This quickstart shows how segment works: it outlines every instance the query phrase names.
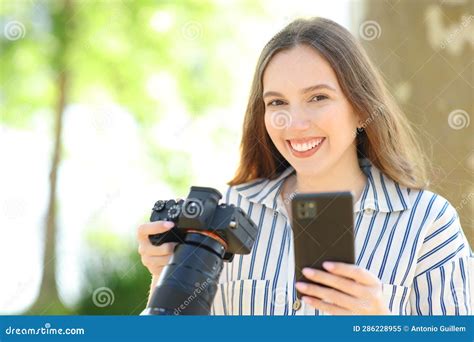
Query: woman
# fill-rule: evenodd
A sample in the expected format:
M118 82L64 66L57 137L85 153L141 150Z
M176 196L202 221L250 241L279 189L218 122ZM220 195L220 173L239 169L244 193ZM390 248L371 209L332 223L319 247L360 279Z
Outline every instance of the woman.
M244 122L240 166L226 193L226 201L240 206L259 225L259 234L250 255L237 255L232 263L225 263L212 310L214 314L286 315L353 314L420 314L471 314L469 284L471 250L460 225L456 211L446 199L427 190L427 183L423 158L409 123L391 98L378 73L359 44L346 29L328 19L295 20L271 39L264 49L258 62ZM295 283L293 239L290 202L296 192L348 191L354 194L355 240L356 264L324 263L325 271L304 268L303 273L315 283ZM141 225L138 232L142 260L153 275L152 289L163 267L167 263L175 245L152 247L146 236L168 230L164 222ZM296 289L303 294L303 303L296 298Z

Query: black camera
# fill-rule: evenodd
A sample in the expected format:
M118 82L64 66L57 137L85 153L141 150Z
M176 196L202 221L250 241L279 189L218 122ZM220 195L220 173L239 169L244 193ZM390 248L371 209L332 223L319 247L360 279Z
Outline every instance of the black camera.
M143 314L156 315L208 315L217 290L217 285L224 261L230 262L235 254L249 254L257 236L258 230L256 225L245 214L241 209L233 205L219 204L222 195L216 190L212 188L192 186L188 197L184 200L176 200L157 201L154 205L150 221L172 221L176 225L169 231L162 234L150 235L149 238L153 245L160 245L167 242L174 242L178 243L168 264L164 267L148 306Z

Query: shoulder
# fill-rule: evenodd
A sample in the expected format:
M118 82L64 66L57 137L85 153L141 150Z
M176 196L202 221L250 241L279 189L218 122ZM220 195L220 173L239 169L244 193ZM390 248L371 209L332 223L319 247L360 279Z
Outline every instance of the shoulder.
M407 193L411 204L412 215L415 215L426 222L424 223L431 224L440 223L448 219L458 219L457 209L445 198L441 195L426 189L407 189Z
M472 254L470 248L469 243L462 228L457 210L447 199L440 195L427 190L411 190L410 195L413 206L411 210L419 213L414 215L418 217L421 221L420 230L424 232L420 237L420 247L417 271L418 274L428 271L463 257L468 257Z
M409 190L408 195L411 203L410 214L411 221L415 221L420 230L424 230L424 234L420 234L424 237L423 244L431 240L436 241L441 241L454 235L463 235L463 233L457 210L448 200L439 194L428 190Z

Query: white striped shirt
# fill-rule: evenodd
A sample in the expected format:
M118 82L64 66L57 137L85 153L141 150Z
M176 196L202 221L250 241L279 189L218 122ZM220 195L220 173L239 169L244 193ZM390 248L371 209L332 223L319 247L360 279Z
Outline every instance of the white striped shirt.
M435 315L472 314L470 289L472 251L462 230L456 210L445 198L426 190L411 190L393 181L366 160L360 160L360 165L367 177L367 183L359 199L354 205L354 223L356 264L369 270L381 280L384 300L394 315ZM285 179L296 171L290 167L274 180L260 179L228 188L225 197L225 201L241 207L259 227L257 239L251 253L247 255L235 255L233 262L224 264L211 314L219 315L325 315L302 301L300 308L296 304L293 234L280 193Z

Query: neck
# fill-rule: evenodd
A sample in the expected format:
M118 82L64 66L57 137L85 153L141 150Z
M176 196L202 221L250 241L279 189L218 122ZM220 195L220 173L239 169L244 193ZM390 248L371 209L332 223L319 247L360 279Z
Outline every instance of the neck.
M344 163L340 163L334 167L328 172L316 175L297 173L295 179L293 179L291 188L298 193L321 192L328 192L351 191L355 201L359 198L366 184L366 176L360 168L357 159L354 160Z

